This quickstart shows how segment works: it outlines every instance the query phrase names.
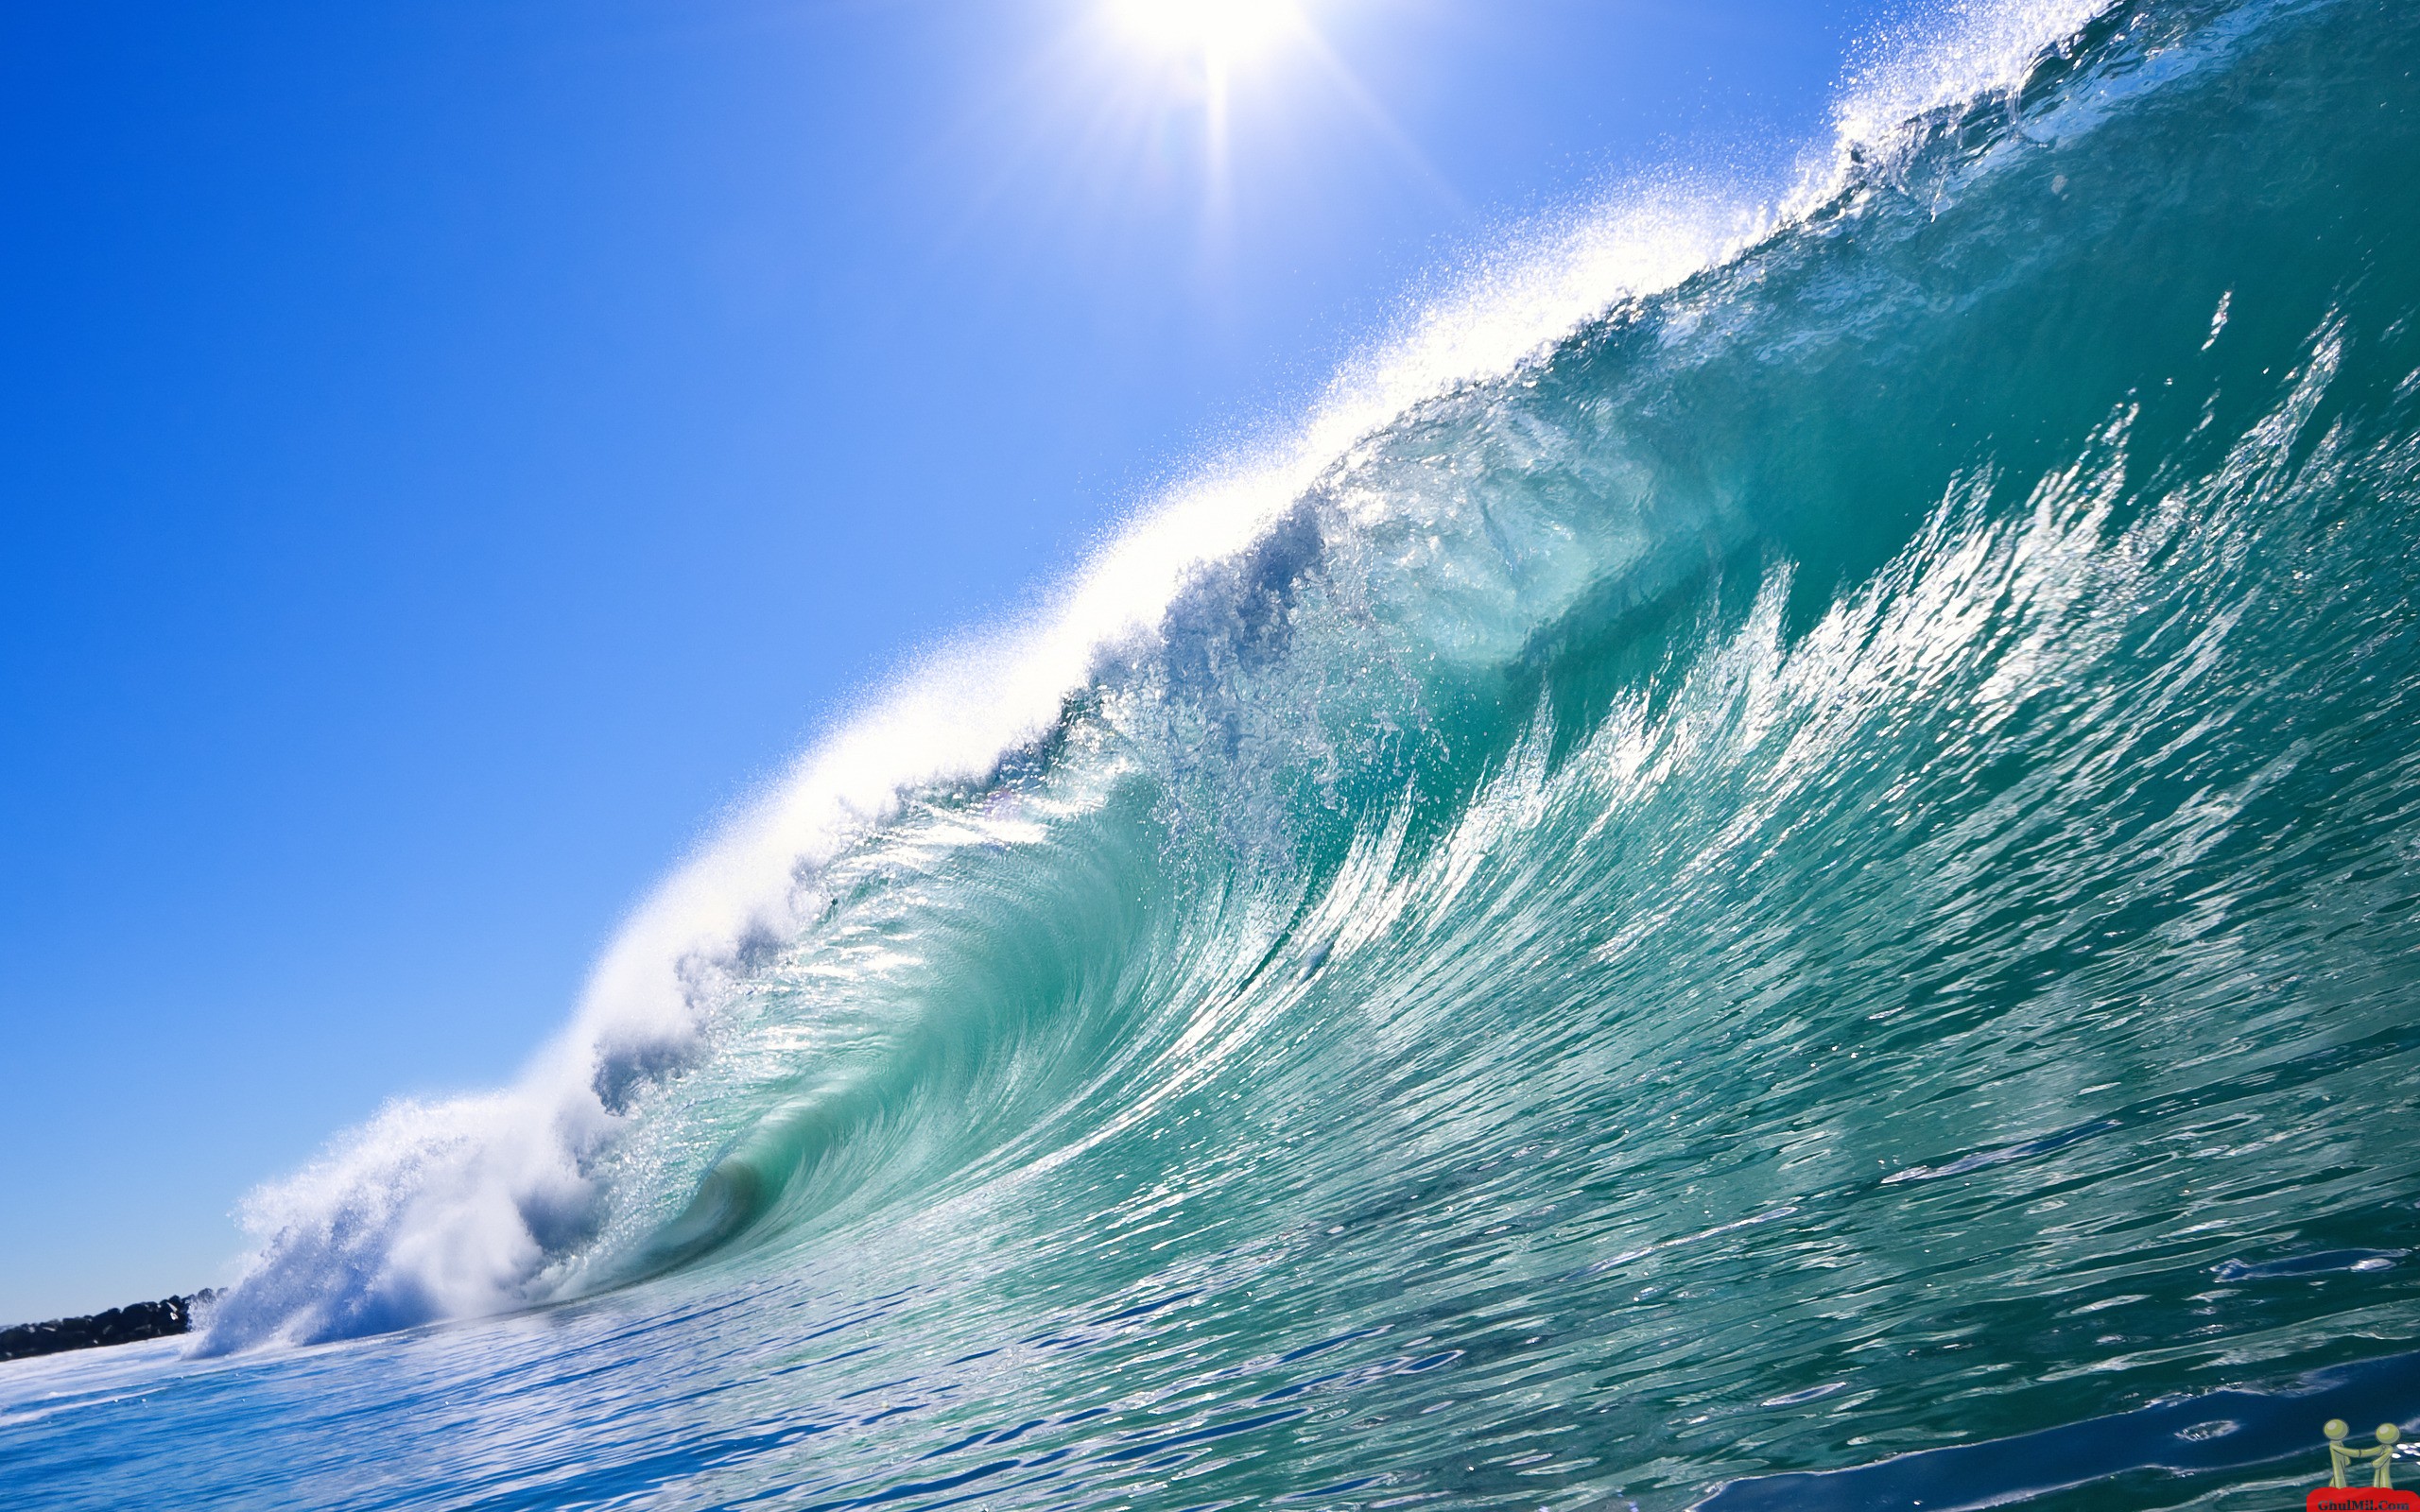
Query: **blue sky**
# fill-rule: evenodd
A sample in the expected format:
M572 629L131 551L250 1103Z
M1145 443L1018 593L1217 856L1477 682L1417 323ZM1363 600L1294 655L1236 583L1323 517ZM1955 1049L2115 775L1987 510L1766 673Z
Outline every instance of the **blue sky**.
M153 1297L218 1280L241 1245L230 1210L389 1097L497 1084L564 1018L595 953L653 880L863 689L937 636L1011 612L1169 472L1301 403L1419 286L1524 215L1574 202L1636 167L1810 140L1870 8L1829 0L1303 0L1323 45L1276 44L1233 67L1225 174L1210 174L1195 61L1115 30L1097 0L503 0L476 5L26 1L0 24L0 1323Z

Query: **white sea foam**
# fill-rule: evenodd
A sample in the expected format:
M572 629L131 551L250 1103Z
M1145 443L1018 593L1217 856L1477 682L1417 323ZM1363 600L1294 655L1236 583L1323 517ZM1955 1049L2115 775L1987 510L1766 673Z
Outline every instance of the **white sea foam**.
M1360 440L1430 396L1512 371L1616 302L1668 288L1735 253L1838 191L1857 145L1884 141L1917 112L2014 84L2034 58L2100 9L2093 0L2037 0L2037 4L1962 5L1885 37L1839 98L1836 133L1788 183L1740 182L1677 171L1640 180L1592 208L1519 228L1336 379L1293 433L1211 462L1152 502L1027 619L930 655L811 749L662 884L627 922L596 967L571 1023L507 1091L440 1103L396 1102L298 1176L252 1194L244 1216L259 1246L243 1277L205 1319L202 1349L328 1337L517 1306L579 1285L581 1245L601 1219L596 1161L626 1120L620 1105L630 1085L707 1051L703 1011L726 987L750 941L794 937L820 905L817 873L840 849L896 811L903 794L935 782L978 779L1045 731L1110 650L1147 650L1171 603L1204 567L1245 549Z
M2035 0L2030 4L2000 4L1986 0L1961 0L1954 4L1922 9L1867 37L1834 114L1841 147L1890 141L1905 122L1949 105L1980 98L2019 84L2044 51L2072 37L2109 7L2110 0Z

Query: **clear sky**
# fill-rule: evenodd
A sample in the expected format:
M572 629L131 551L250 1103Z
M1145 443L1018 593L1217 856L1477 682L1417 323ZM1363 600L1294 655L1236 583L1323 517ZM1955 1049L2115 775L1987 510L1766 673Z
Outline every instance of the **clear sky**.
M1223 172L1212 172L1199 57L1121 26L1099 0L249 0L241 5L22 0L0 9L0 1324L155 1297L222 1280L241 1245L232 1208L389 1097L498 1084L565 1018L595 952L653 880L863 689L932 638L1011 612L1173 469L1301 402L1417 287L1522 216L1575 202L1637 167L1810 140L1872 7L1846 0L1302 0L1320 43L1272 43L1230 68Z

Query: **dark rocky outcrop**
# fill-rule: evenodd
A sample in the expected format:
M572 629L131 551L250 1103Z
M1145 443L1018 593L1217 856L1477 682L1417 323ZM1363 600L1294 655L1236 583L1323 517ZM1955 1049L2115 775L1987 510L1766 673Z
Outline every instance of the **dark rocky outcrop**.
M91 1315L22 1325L0 1330L0 1362L76 1349L123 1344L185 1333L192 1328L192 1307L216 1295L210 1289L189 1296L132 1304Z

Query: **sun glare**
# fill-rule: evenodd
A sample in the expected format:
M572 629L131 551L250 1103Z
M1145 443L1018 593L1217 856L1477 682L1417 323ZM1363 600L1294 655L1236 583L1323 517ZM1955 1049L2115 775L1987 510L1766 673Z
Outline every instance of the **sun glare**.
M1194 53L1214 60L1230 60L1261 49L1300 28L1304 20L1294 0L1113 0L1113 9L1123 27L1135 41L1161 50Z
M1333 51L1322 30L1333 12L1346 9L1346 0L1078 0L1085 20L1080 31L1088 66L1099 69L1098 87L1091 93L1102 135L1131 144L1137 162L1164 173L1173 154L1200 150L1205 227L1220 236L1232 223L1232 203L1239 151L1266 165L1268 151L1305 124L1297 107L1346 104L1373 121L1393 143L1402 137ZM1317 89L1323 96L1305 102L1303 92Z

